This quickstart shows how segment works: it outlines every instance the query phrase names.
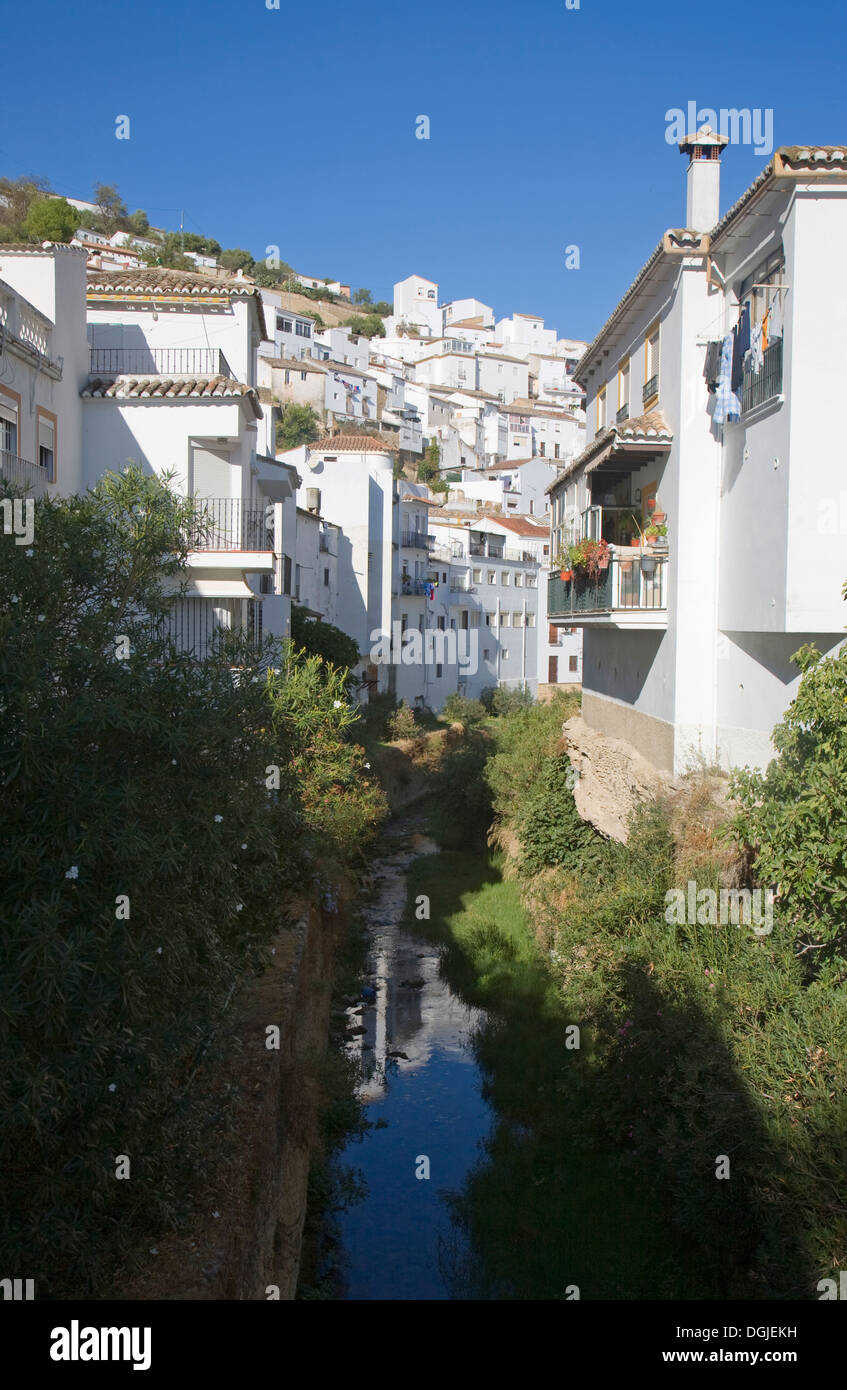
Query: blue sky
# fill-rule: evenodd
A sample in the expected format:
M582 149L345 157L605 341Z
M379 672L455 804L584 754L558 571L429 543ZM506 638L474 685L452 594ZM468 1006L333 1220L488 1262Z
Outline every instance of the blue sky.
M442 300L473 295L493 305L498 316L517 311L540 314L563 335L591 338L667 227L685 222L685 160L665 139L667 110L688 107L772 109L775 145L847 139L843 73L844 14L829 4L717 5L707 12L620 0L581 0L577 10L560 0L373 3L328 1L269 10L265 0L202 3L125 0L96 13L48 0L35 7L7 7L0 170L4 175L41 174L70 196L90 197L94 182L115 182L131 210L144 207L154 224L176 227L184 207L187 227L260 254L272 243L301 273L334 276L389 300L393 282L415 272L440 282ZM724 211L768 162L748 146L734 145L723 156L721 206ZM131 140L115 139L116 116L130 116ZM414 138L418 115L430 118L430 140ZM565 269L567 246L579 246L580 269Z

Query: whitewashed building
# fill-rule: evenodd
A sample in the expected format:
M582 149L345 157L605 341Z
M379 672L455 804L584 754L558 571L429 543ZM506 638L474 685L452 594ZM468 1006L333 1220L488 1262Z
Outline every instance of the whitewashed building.
M31 496L68 495L80 490L83 480L82 404L80 394L88 376L88 351L85 326L86 256L84 250L46 242L41 246L0 245L0 476L28 488Z
M554 547L574 531L610 540L613 558L601 581L582 587L550 575L550 613L555 623L584 626L583 714L592 727L628 740L658 767L681 771L697 754L725 765L764 766L774 753L770 733L796 692L799 675L789 656L807 641L830 653L844 641L845 534L841 466L824 403L838 398L847 303L847 272L841 250L847 228L847 147L784 146L737 202L721 217L719 206L720 157L727 139L703 129L679 144L688 161L686 226L666 233L586 352L575 374L587 393L588 446L552 490ZM667 550L640 551L628 544L657 512L666 518ZM718 364L733 348L733 332L749 328L754 351L746 360L739 350L736 380Z

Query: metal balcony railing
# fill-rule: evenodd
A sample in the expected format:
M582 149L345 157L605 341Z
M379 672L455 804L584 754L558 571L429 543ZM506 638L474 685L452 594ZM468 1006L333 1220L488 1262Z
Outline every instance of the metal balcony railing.
M192 655L198 660L208 659L214 652L220 638L229 635L248 637L256 649L261 645L263 626L262 603L260 599L247 600L228 598L205 599L197 598L185 598L177 601L166 616L156 624L156 634L161 640L172 641L177 650Z
M247 506L239 499L218 499L198 498L198 516L188 536L190 548L196 551L274 551L274 528L269 523L264 509Z
M618 410L616 414L616 423L620 424L626 421L629 417L629 408L628 404L623 404Z
M640 556L634 553L632 557L613 555L607 568L594 578L584 575L563 581L558 573L550 573L548 580L548 615L552 617L632 611L654 612L667 609L666 582L667 556L653 555L649 572L642 566Z
M472 593L476 592L476 587L471 584L468 579L454 576L450 580L449 588L451 592L457 592Z
M427 585L430 581L423 579L415 579L401 575L401 583L400 594L403 596L419 596L425 594Z
M400 544L405 547L417 549L428 550L435 544L436 537L433 534L419 531L405 531L401 533Z
M221 376L237 380L221 349L192 347L156 348L144 346L136 348L90 348L90 374L106 375Z
M646 404L647 401L658 394L658 373L656 373L644 384L642 392L642 402Z
M24 459L11 452L0 450L0 478L10 483L25 487L32 496L37 498L45 496L49 479L46 467Z
M742 388L742 414L782 393L783 376L783 340L779 338L773 341L764 352L763 364L758 374L754 374L749 368L745 370Z

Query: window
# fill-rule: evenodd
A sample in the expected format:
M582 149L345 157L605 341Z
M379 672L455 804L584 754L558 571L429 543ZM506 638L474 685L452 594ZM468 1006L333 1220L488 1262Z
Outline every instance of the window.
M539 453L541 457L544 457L545 451L546 446L544 442L541 442L539 446Z
M323 583L325 587L329 587L329 568L325 567L323 571Z
M509 653L508 649L502 648L502 657L507 661L509 657Z
M307 323L302 323L298 321L295 325L295 329L296 335L306 338L311 338L311 325Z
M537 575L534 573L528 573L526 576L526 587L537 587Z
M503 610L500 614L500 627L508 627L510 624L510 612Z
M643 396L643 404L654 404L658 396L659 353L660 345L660 325L658 320L648 331L645 340L645 382Z
M401 636L407 630L408 624L408 614L404 613L401 616Z
M598 392L597 399L597 430L603 430L606 426L606 389L605 386Z
M300 375L301 381L305 382L307 378L307 374L305 371L301 371Z
M515 572L514 581L515 587L522 587L524 580L524 576L522 572L518 571L519 572Z
M520 628L523 624L523 615L521 611L515 611L512 615L512 626L515 628Z
M501 575L501 584L504 586L508 586L511 581L511 572L504 570Z
M487 581L488 585L496 585L496 571L487 570Z
M437 620L437 627L439 631L445 631L445 618L441 615Z
M38 462L46 471L47 477L50 482L55 481L55 451L56 417L38 407Z
M627 418L620 413L628 411L629 399L630 363L627 357L620 366L618 374L618 416L622 418Z
M429 290L427 293L427 297L430 299L435 299L436 295L434 290Z
M19 399L0 391L0 449L14 455L18 454L18 427Z
M487 615L487 626L493 628L497 628L498 624L498 616L496 612L493 612Z
M526 626L529 628L534 628L536 625L536 614L533 612L527 612L526 617Z
M277 331L289 333L292 331L293 325L293 321L285 318L278 315L276 319L276 325Z
M436 663L436 678L440 679L442 677L443 667L441 663Z
M490 658L490 649L484 647L483 652L483 660L487 662Z
M554 446L554 455L555 459L559 459L560 455L560 446L557 441Z
M569 672L577 672L578 668L578 658L576 654L569 655Z
M472 583L478 584L482 582L482 573L481 569L473 569L472 572Z
M283 555L283 594L290 596L291 592L292 562L290 556Z

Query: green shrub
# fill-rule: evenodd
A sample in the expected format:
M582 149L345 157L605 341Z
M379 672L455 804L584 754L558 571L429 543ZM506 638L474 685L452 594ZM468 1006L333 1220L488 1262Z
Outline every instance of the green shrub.
M842 982L847 974L847 648L826 659L813 647L805 646L793 658L803 674L796 697L772 737L779 754L764 773L745 771L736 773L731 787L742 806L733 828L738 839L754 849L754 871L760 882L778 888L778 900L798 937L802 936L808 964L827 969L834 984Z
M351 673L361 657L355 641L333 624L309 618L303 609L292 603L291 616L291 640L294 646L308 654L320 657L327 665L344 674L345 684L350 687L357 682Z
M535 703L533 695L527 686L516 688L499 687L492 690L490 701L490 711L497 716L504 716L510 714L519 709L529 708Z
M0 833L13 871L0 881L0 1104L5 1114L0 1149L6 1196L0 1221L0 1264L33 1270L45 1297L88 1296L109 1287L109 1271L143 1235L176 1223L218 1150L226 1112L204 1092L205 1071L234 990L266 965L273 936L284 926L285 897L359 852L385 807L349 734L355 721L340 680L317 659L222 638L208 660L198 664L159 635L183 569L193 506L135 468L121 478L108 476L86 496L37 503L33 546L0 545L0 709L5 733L0 755ZM120 1153L131 1159L131 1181L116 1181L115 1160Z
M415 717L415 713L405 701L401 701L400 705L389 717L387 723L388 734L391 740L412 739L416 737L420 731Z
M482 703L478 700L468 698L457 692L452 692L445 700L442 712L443 716L454 722L462 723L466 727L473 727L480 724L487 717L486 710Z

